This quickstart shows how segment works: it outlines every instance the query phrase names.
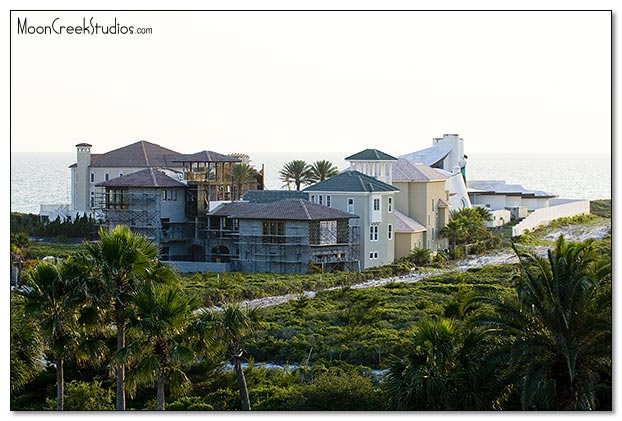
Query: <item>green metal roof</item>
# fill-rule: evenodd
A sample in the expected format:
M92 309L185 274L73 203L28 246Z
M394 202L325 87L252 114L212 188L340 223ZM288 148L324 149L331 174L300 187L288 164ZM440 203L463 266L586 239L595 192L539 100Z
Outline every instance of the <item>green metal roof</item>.
M308 193L302 191L298 191L292 190L293 191L283 190L250 190L242 196L242 200L254 203L269 203L287 199L301 199L308 200Z
M398 159L394 157L376 149L366 149L362 151L350 156L345 158L346 161L394 161Z
M331 178L306 188L302 191L309 192L386 192L399 191L398 188L355 170L347 170Z

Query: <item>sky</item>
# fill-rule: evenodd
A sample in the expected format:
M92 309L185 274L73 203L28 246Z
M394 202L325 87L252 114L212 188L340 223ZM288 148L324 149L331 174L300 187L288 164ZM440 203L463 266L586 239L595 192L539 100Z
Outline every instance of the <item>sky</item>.
M429 147L435 137L457 132L465 141L466 153L611 153L611 12L527 11L394 11L119 12L12 12L11 16L11 151L75 151L75 143L92 143L94 153L102 153L143 139L183 153L211 150L224 153L237 152L359 151L365 148L383 148L397 155ZM32 28L51 26L79 26L93 18L93 23L151 29L151 34L116 35L18 34L18 19Z

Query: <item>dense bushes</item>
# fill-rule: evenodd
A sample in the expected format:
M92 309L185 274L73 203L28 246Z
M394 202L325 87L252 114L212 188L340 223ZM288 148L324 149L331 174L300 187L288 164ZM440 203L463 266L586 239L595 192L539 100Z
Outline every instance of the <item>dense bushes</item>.
M95 222L92 217L78 214L74 221L65 220L61 222L60 217L53 221L42 221L40 215L11 212L10 219L10 230L12 233L25 232L31 237L54 237L58 240L62 240L66 238L77 238L86 239L95 235L97 230Z

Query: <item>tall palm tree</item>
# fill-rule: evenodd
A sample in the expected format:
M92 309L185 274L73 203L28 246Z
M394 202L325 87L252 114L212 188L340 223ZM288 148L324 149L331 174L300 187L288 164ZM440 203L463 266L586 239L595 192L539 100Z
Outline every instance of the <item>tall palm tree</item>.
M241 364L244 354L244 341L250 334L263 326L263 321L261 320L259 308L241 308L238 304L226 305L222 310L204 311L200 316L204 323L208 324L214 338L224 346L228 359L232 364L237 378L240 395L241 405L243 410L251 410L250 401L245 377Z
M132 295L146 283L147 276L155 263L159 248L142 236L131 232L127 226L118 226L108 233L102 228L99 232L100 240L94 243L85 243L86 250L95 263L93 270L97 271L98 282L94 283L92 295L110 304L114 315L113 323L117 330L117 352L123 349L126 345L126 325L132 309ZM125 366L118 363L115 369L117 381L116 392L116 410L125 410Z
M327 160L316 160L311 166L310 170L311 174L309 178L310 184L316 183L327 179L337 175L339 173L337 167Z
M494 312L480 314L477 323L490 329L506 345L501 352L512 366L512 375L520 387L521 404L524 409L557 410L596 409L594 388L600 372L610 376L611 370L611 296L609 283L599 281L598 261L591 242L580 243L566 242L561 235L556 242L554 250L549 250L547 258L540 258L532 252L513 247L520 260L520 273L515 276L516 295L505 299L494 297L476 297L471 303L484 303L492 306Z
M303 160L294 160L285 164L279 173L282 181L287 184L288 190L290 187L290 183L294 183L297 191L299 191L302 184L310 184L311 170L311 166Z
M56 410L63 410L64 386L64 364L66 360L72 353L72 348L75 344L76 334L76 310L79 304L77 296L74 292L73 285L64 278L53 263L42 262L31 272L26 277L26 287L19 289L17 293L24 297L24 311L27 317L32 317L38 320L40 330L49 356L56 366L57 388L57 399Z
M257 172L254 168L247 164L242 163L240 164L236 164L231 167L231 176L233 184L236 188L234 200L239 200L243 193L243 187L246 185L256 181Z
M135 366L127 372L127 382L132 394L139 384L156 384L157 396L157 410L165 410L165 384L167 384L172 394L178 394L189 389L190 381L182 369L182 365L194 361L195 354L184 340L184 329L189 325L198 302L197 296L188 296L177 286L161 284L145 286L133 299L137 308L136 315L131 318L129 326L137 330L135 338L117 354L117 358L124 363L135 362Z

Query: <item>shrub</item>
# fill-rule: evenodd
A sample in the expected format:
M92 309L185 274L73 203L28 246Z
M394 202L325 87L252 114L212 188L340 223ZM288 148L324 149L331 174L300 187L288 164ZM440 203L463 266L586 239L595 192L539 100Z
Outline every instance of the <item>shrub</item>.
M103 387L100 381L88 382L83 382L74 380L65 384L64 403L64 410L75 411L108 410L114 410L114 391ZM48 409L52 410L56 408L56 399L47 398L46 402Z

